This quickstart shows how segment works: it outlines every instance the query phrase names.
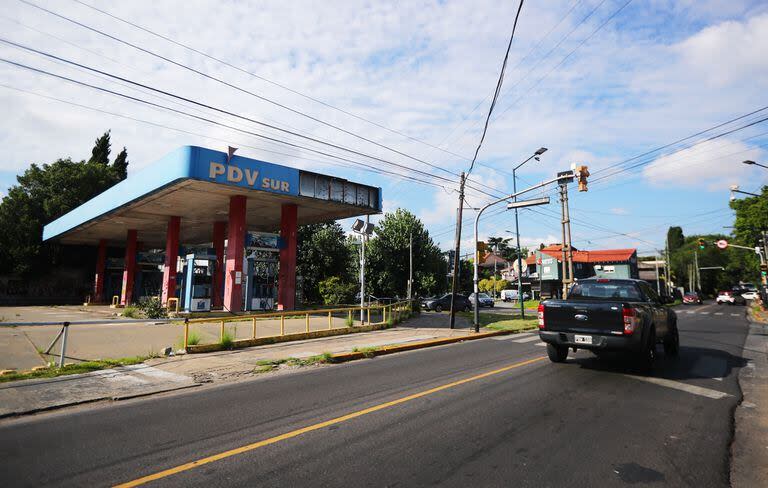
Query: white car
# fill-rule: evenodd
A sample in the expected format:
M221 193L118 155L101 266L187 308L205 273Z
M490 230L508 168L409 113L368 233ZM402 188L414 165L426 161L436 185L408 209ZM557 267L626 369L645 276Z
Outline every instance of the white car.
M735 303L735 298L731 291L720 291L716 299L716 302L718 305L726 303L731 305Z
M756 300L759 296L758 292L756 291L749 291L741 295L744 299L749 300Z

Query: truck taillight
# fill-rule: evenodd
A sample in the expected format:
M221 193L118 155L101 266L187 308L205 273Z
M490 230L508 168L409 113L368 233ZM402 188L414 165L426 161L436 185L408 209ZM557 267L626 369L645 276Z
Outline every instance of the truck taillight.
M623 322L624 326L624 335L631 335L636 330L638 322L638 318L635 309L634 309L625 305L622 309Z
M542 302L538 306L538 323L539 329L545 329L545 313L544 315L545 308Z

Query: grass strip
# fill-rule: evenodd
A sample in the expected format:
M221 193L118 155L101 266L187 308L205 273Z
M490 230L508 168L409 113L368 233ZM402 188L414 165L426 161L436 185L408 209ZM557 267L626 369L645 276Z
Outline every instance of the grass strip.
M67 364L61 368L54 366L50 366L36 370L27 372L13 372L0 376L0 383L14 381L31 379L52 378L66 375L79 374L116 367L140 364L152 356L137 356L114 360L98 360Z

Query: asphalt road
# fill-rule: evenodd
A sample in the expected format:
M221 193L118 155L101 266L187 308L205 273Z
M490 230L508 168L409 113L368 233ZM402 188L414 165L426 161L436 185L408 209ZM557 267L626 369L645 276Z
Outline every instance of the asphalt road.
M532 486L727 486L733 408L741 397L736 377L744 362L740 356L748 326L741 307L701 306L678 309L682 354L677 360L661 356L652 377L637 375L632 363L617 359L599 360L580 350L564 364L550 364L535 336L511 336L470 342L201 389L178 394L12 420L0 423L0 486L110 486L168 470L148 486ZM221 458L194 465L184 464L221 453Z

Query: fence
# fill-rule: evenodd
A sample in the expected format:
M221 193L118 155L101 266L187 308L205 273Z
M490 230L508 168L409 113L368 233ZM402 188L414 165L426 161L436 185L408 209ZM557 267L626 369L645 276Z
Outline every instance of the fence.
M343 307L337 308L264 313L226 317L186 319L184 323L184 347L218 344L225 347L240 341L292 336L304 336L325 331L338 331L368 326L380 326L397 323L411 313L411 305L409 301L401 301L389 304L374 304L364 307Z

